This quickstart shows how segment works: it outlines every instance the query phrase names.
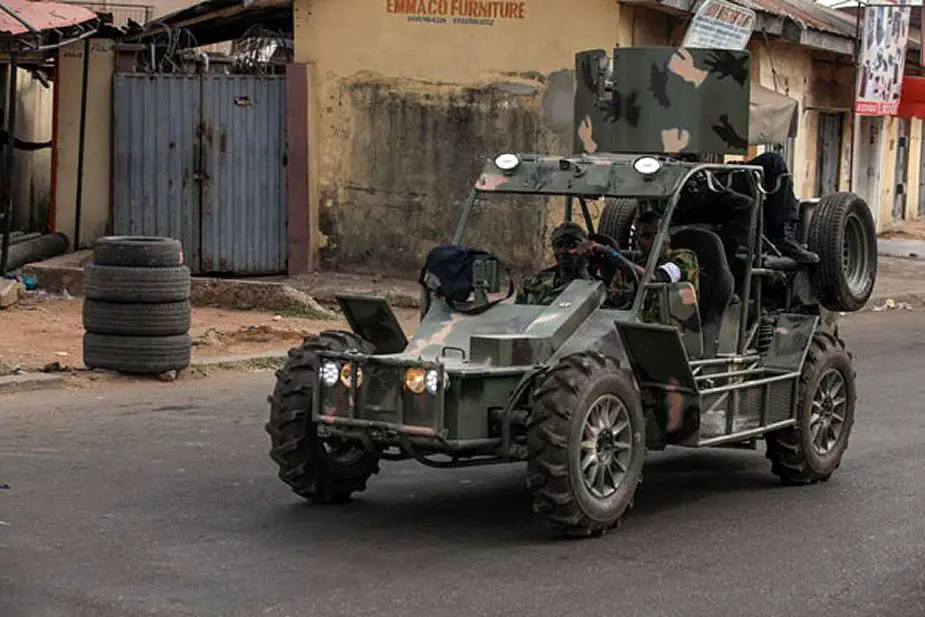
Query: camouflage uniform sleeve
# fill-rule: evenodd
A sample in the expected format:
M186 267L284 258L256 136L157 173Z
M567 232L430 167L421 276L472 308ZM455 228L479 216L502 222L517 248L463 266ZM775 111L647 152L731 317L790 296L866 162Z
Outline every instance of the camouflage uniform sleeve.
M521 290L515 299L515 303L520 304L545 304L552 300L547 298L550 294L554 294L556 287L556 273L554 269L550 269L539 272L535 275L525 278L521 286Z
M670 252L668 260L676 264L681 272L681 280L692 283L696 295L699 300L699 263L695 253L687 249L677 249Z

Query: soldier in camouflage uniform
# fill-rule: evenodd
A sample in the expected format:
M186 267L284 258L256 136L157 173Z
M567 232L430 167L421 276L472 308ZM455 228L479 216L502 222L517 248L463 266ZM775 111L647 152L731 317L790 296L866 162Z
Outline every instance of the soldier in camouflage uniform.
M670 283L685 281L693 285L695 294L699 299L699 262L695 253L687 249L671 249L670 240L666 236L661 255L653 277L653 282ZM621 258L618 250L587 240L578 247L577 252L579 256L598 255L609 262L607 269L615 273L608 284L613 296L620 297L628 303L635 291L633 282L626 279L629 275L615 265ZM640 260L643 264L647 260L659 227L661 216L655 211L646 211L639 216L637 224L637 239L641 254ZM649 322L658 321L660 313L659 294L652 294L647 297L642 314L642 319ZM630 262L641 278L645 272L645 266Z
M519 304L531 304L546 305L551 303L564 289L570 282L579 276L579 259L575 251L582 243L588 240L587 233L578 225L572 222L566 222L556 228L552 233L551 242L557 264L523 280L521 292L517 296L515 302Z
M604 280L611 298L611 303L621 305L631 300L634 292L633 283L625 279L627 275L617 264L621 261L635 268L640 278L645 272L644 266L624 259L618 250L590 240L584 230L576 223L566 222L552 232L552 244L557 264L525 279L515 303L547 305L552 302L572 280L579 277L580 268L587 258L594 258L603 265ZM693 284L695 292L699 297L699 264L695 253L686 249L671 249L668 237L663 244L662 255L653 277L653 282L672 282L687 281ZM647 259L659 227L660 217L657 212L649 211L640 215L637 224L637 237L643 263ZM647 321L657 321L659 316L658 295L652 294L647 300L643 310L643 319Z

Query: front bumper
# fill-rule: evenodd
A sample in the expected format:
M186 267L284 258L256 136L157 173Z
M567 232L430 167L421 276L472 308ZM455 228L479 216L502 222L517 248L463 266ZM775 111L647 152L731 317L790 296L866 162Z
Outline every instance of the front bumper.
M445 366L442 362L412 361L401 358L372 357L357 353L323 352L319 354L319 365L314 377L312 420L346 432L360 432L370 436L375 441L392 441L403 435L439 442L448 447L453 445L448 439L449 431L446 420L446 410L449 391L452 384ZM424 375L423 380L416 380L423 388L416 393L408 384L408 373L412 370Z

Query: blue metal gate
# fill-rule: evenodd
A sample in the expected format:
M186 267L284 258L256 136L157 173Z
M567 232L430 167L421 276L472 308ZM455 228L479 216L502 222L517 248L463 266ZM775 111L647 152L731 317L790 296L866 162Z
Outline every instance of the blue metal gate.
M120 235L163 235L180 239L193 274L222 273L240 275L275 274L287 271L285 76L116 73L114 81L113 102L113 231Z

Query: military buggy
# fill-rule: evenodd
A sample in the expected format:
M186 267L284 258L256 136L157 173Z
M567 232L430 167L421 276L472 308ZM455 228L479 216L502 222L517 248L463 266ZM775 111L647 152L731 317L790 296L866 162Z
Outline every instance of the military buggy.
M575 133L583 136L574 155L503 154L486 163L463 210L450 248L459 247L477 199L489 194L566 197L565 218L572 220L576 204L589 233L629 255L633 216L643 203L664 215L643 276L634 279L634 292L619 305L592 271L570 283L550 305L526 305L491 297L502 291L501 264L493 254L472 252L463 295L447 299L424 273L420 325L409 340L383 298L345 295L338 298L353 332L329 331L307 338L278 373L267 428L281 479L302 497L340 503L364 488L383 460L413 459L436 468L525 461L535 510L571 535L591 535L613 527L632 503L647 452L672 446L755 448L763 438L772 472L788 483L807 484L828 480L840 463L854 421L856 388L851 356L838 332L838 312L858 310L869 298L876 275L876 239L868 206L851 192L802 201L799 238L820 255L820 263L804 267L778 254L762 232L762 168L738 163L704 162L665 152L665 127L687 138L683 153L742 154L746 145L734 137L749 128L748 52L687 50L692 62L679 68L677 50L668 48L615 49L613 59L598 49L577 54ZM755 201L748 238L730 264L715 229L707 225L674 226L671 219L684 186L698 173L712 191L722 192L736 173L747 176ZM702 274L699 298L688 283L653 283L658 250L669 236L673 245L697 252ZM655 322L642 321L640 310L649 294L661 295L663 311ZM661 104L697 79L700 90L680 109ZM602 198L608 202L596 228L588 201Z

